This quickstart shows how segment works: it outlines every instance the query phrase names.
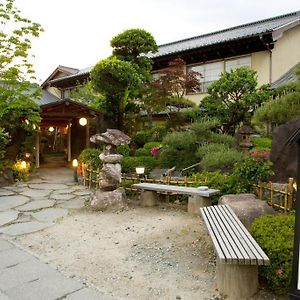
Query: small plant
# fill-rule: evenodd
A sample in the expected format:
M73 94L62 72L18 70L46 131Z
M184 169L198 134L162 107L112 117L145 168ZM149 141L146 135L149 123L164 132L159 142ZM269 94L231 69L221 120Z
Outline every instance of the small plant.
M257 218L252 225L251 232L253 236L261 247L263 249L270 259L271 264L268 266L261 266L259 270L260 275L266 280L270 288L280 295L288 292L290 285L292 266L293 249L294 225L295 220L294 215L290 215L270 215Z
M252 138L251 140L253 144L253 148L257 149L261 151L270 151L271 149L272 144L272 140L270 138L264 137L254 137L256 138Z
M157 162L156 158L149 156L140 156L138 157L124 157L124 158L121 162L122 169L122 173L134 173L136 172L135 168L138 167L145 167L145 173L147 174L157 166Z
M86 148L88 149L84 149L80 154L78 158L79 163L83 163L88 165L94 169L96 170L98 168L102 168L102 162L99 157L99 156L102 152L102 150L93 148Z
M15 164L12 166L12 170L14 178L17 181L27 181L29 176L30 166L30 164L25 162L26 161L18 160L17 160Z
M140 156L150 156L151 154L150 155L150 150L148 149L142 148L140 148L135 151L135 156L139 157Z
M260 181L266 181L274 174L271 168L272 164L268 158L263 157L247 156L242 161L235 164L234 166L233 173L229 177L227 187L227 193L241 193L250 192L251 185L259 182Z

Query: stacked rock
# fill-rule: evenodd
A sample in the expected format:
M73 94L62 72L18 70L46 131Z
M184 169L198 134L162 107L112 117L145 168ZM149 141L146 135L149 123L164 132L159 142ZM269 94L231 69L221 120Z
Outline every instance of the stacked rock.
M90 140L95 143L104 143L104 150L99 157L103 161L103 166L101 173L99 185L100 189L96 191L94 196L91 202L91 207L96 210L120 210L126 208L127 204L125 191L121 186L121 162L123 155L115 154L116 150L116 147L120 145L128 144L132 141L127 135L120 131L116 129L108 129L105 133L93 135Z

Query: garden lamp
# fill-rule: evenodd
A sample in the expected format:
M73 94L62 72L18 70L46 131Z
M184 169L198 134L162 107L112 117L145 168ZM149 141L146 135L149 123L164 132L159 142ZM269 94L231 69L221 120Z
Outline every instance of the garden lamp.
M78 161L79 160L75 159L72 161L72 165L74 170L73 177L75 182L78 182L78 175L77 173Z

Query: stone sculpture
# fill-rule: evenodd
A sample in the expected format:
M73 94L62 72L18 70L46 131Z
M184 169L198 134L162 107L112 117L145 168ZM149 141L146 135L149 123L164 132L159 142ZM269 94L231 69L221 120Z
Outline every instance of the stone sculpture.
M127 207L126 201L126 197L124 189L120 187L121 181L121 161L123 157L122 155L116 154L116 150L117 146L122 145L128 144L131 142L131 138L119 130L115 129L107 129L106 133L96 134L90 138L91 142L104 144L103 151L99 157L103 161L103 166L101 173L99 185L100 189L96 191L94 196L91 202L91 207L96 210L119 210Z

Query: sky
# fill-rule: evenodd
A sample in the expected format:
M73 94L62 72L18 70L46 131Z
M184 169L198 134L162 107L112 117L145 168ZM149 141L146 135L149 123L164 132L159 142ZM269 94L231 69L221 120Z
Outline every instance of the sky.
M95 65L98 61L107 57L111 54L110 42L111 38L127 29L136 28L145 29L153 35L158 45L175 41L251 22L300 10L300 0L157 0L49 0L15 0L15 5L21 10L22 16L41 24L45 30L40 37L32 42L32 50L35 56L32 61L34 65L37 79L41 83L60 65L81 69Z

